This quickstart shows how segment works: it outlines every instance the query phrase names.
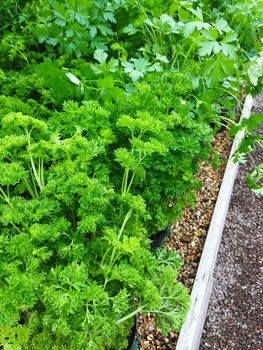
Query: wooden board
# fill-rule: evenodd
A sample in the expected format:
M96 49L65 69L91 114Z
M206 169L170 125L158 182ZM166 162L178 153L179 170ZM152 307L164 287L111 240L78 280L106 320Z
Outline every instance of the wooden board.
M213 279L213 274L222 234L235 181L238 171L239 164L233 162L231 157L236 150L245 132L239 132L236 136L234 140L229 159L224 175L210 225L194 283L191 295L191 306L185 323L180 333L176 348L176 350L198 350L199 348L201 338L207 310L212 289ZM252 97L248 94L243 108L241 118L250 118L253 101Z

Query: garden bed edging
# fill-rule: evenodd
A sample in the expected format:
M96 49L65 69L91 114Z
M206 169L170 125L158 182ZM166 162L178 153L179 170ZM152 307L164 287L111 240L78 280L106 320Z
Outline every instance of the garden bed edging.
M198 350L210 297L213 283L213 274L223 230L234 185L238 172L239 164L233 162L232 157L239 145L244 135L244 131L240 131L236 136L233 143L221 186L218 196L209 228L203 251L201 257L191 295L191 305L185 322L181 330L175 350ZM246 98L240 119L249 118L251 114L253 99L249 94Z

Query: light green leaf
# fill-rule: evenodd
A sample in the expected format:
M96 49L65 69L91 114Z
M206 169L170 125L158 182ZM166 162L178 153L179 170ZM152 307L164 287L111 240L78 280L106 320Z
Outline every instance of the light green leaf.
M227 32L231 31L231 29L228 25L227 21L225 19L221 18L220 18L216 20L215 25L220 34L222 34L222 32Z
M94 38L96 36L97 32L97 30L95 26L90 26L90 34L91 38Z
M212 28L208 29L210 30L203 30L202 33L205 38L210 41L216 41L218 37L218 33L216 29Z
M228 33L226 34L221 42L223 43L227 43L231 42L236 41L238 36L237 33L233 32Z
M157 72L161 72L163 70L159 62L155 62L151 67L149 67L148 71L151 72L155 71Z
M263 72L262 66L259 65L257 61L250 61L250 63L247 72L249 78L252 85L257 86L258 80L261 76L262 76Z
M229 56L233 59L237 58L236 57L237 46L233 45L226 43L221 42L222 51L225 56Z
M113 12L104 12L103 15L104 19L107 21L114 23L116 23L116 19Z
M67 72L66 75L72 83L77 84L75 85L80 85L81 83L80 81L76 76L69 72Z
M113 35L113 32L111 28L105 24L98 24L97 27L100 31L103 36L104 36L111 35L109 36Z
M122 32L126 34L131 35L135 34L139 31L138 30L133 24L129 24L129 25L123 28Z
M134 64L134 65L137 70L144 71L149 67L149 63L146 59L142 58L137 59L133 58L131 60Z
M99 48L100 49L96 49L94 53L94 59L96 59L100 64L104 64L105 63L108 56L108 54L103 50Z
M190 22L187 22L184 26L183 32L184 32L185 37L187 37L191 35L196 29L200 31L201 29L205 29L208 30L210 28L210 24L199 21L194 21Z
M132 58L134 59L129 60L133 62L122 62L122 65L124 68L125 73L128 73L133 82L135 82L139 80L139 78L143 77L146 72L149 65L149 62L147 61L143 58L136 59Z
M198 7L196 10L192 8L187 9L194 14L200 21L203 21L203 15L201 7Z
M168 58L164 55L156 54L156 59L160 61L165 63L169 63L169 62Z
M118 69L119 63L117 59L115 59L111 58L109 62L107 64L107 70L110 72L116 72Z
M213 51L214 47L214 43L209 41L204 41L199 44L200 49L199 50L199 54L200 56L211 55L211 54Z

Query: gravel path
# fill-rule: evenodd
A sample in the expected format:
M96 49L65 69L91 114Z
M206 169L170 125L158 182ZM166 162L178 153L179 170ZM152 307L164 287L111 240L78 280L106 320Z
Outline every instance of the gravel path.
M256 350L263 349L263 250L263 198L258 197L249 190L246 185L246 174L251 169L250 164L241 165L239 175L236 181L222 240L214 276L215 280L201 343L199 350ZM263 93L256 98L254 109L256 113L263 112ZM256 150L255 155L256 162L263 162L263 156L262 151ZM263 124L259 130L263 135Z

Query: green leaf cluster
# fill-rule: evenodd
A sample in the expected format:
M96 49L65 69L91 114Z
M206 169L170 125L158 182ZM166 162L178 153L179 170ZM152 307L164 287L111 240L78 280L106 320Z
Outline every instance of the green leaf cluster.
M243 134L241 141L234 155L234 161L237 162L246 163L248 158L252 164L253 170L247 176L247 183L250 189L255 193L259 195L263 195L263 186L262 182L263 176L263 165L261 162L259 165L253 157L253 151L257 148L261 151L263 148L262 135L258 134L255 134L255 130L263 123L263 114L254 114L248 118L244 118L238 123L232 123L234 124L230 130L229 135L235 135L238 133Z
M126 337L132 324L134 315L139 312L153 312L161 315L160 325L165 333L171 328L179 330L187 310L189 298L185 288L175 280L181 261L176 253L150 252L144 222L147 206L142 196L126 192L121 193L111 182L106 155L110 146L116 141L112 134L105 138L110 114L95 102L86 103L81 106L69 101L65 104L63 112L55 112L49 123L18 112L9 113L3 117L1 134L6 135L1 138L0 186L1 268L1 345L5 348L12 346L33 349L43 348L43 340L47 349L94 349L120 347L126 347ZM165 150L153 141L146 154ZM178 309L173 312L175 299ZM72 121L71 125L64 122L68 119Z

